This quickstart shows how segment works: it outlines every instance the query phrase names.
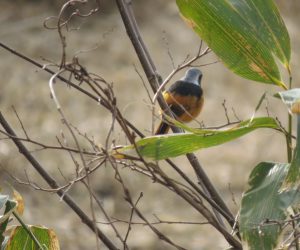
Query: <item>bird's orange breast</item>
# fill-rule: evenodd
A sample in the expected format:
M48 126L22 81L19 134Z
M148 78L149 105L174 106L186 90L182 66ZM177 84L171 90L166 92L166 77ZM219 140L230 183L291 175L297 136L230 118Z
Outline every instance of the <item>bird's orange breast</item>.
M196 118L199 114L201 111L203 106L204 100L203 96L187 95L182 95L175 92L171 92L165 91L163 94L163 96L166 101L166 102L170 107L172 111L175 115L177 120L181 122L189 122Z

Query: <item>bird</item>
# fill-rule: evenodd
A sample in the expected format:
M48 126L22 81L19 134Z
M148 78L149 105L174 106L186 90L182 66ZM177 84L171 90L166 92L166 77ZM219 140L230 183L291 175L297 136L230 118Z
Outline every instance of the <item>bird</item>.
M163 92L163 97L170 109L174 115L175 119L183 123L187 123L195 119L200 113L202 109L204 103L203 90L201 86L202 73L199 69L195 68L191 68L186 71L185 76L171 85L167 90ZM162 120L155 133L155 135L160 135L168 133L170 125L163 120Z

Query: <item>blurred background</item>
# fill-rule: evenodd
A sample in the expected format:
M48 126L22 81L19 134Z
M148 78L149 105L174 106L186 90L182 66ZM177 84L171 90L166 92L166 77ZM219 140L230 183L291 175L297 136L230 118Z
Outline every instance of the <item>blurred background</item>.
M150 135L153 127L151 104L139 74L146 80L136 55L127 36L114 1L102 0L101 10L90 18L74 21L74 27L80 27L80 30L71 30L66 34L68 62L77 53L80 61L89 72L94 72L113 84L118 106L126 118L133 123L146 135ZM0 47L0 99L1 111L14 126L19 135L25 136L12 109L13 105L23 122L29 137L53 146L57 143L56 137L68 132L62 124L49 90L48 83L50 76L46 73L5 50ZM7 175L5 171L25 181L27 176L30 180L47 189L46 184L19 153L15 146L9 141L0 140L0 187L7 191L10 183L25 197L25 207L24 219L26 223L44 225L54 229L58 236L62 249L96 249L95 237L55 194L33 190L27 186L17 184ZM247 187L248 176L256 164L262 161L286 161L285 137L271 130L259 130L230 143L196 152L205 170L228 205L235 214L238 210L243 190ZM246 80L234 75L220 63L200 68L204 72L203 85L205 96L205 106L198 120L208 126L224 125L227 121L222 104L225 100L230 118L235 121L235 113L241 120L251 117L261 96L266 92L270 94L256 115L270 115L278 118L285 126L287 119L286 107L279 101L270 96L280 90L276 87ZM14 49L44 64L51 62L60 63L61 53L61 46L57 30L45 29L43 23L48 16L57 16L64 1L10 1L0 0L0 41ZM173 67L183 62L187 55L196 55L200 42L199 37L192 32L180 18L175 1L155 0L151 1L135 0L133 5L141 33L159 72L164 78L172 71ZM139 203L140 208L150 221L156 221L154 214L162 220L203 222L203 218L183 201L158 184L126 168L121 168L122 175L136 200L142 191L144 196ZM111 114L91 100L59 82L55 87L60 101L70 122L83 133L88 134L99 145L105 144L106 135L111 125ZM227 245L222 236L209 226L201 225L174 224L164 225L157 226L176 243L188 249L224 249ZM98 197L111 216L119 219L128 220L130 208L124 200L121 187L114 179L114 172L108 164L92 175L92 185ZM299 66L300 44L300 2L296 0L276 0L291 37L293 84L294 88L299 86L300 75ZM52 150L36 151L36 146L29 145L34 155L53 176L63 183L74 178L75 166L67 153ZM132 249L171 249L144 226L137 225L132 228L128 242ZM89 214L89 198L84 185L77 184L68 191ZM174 159L186 174L195 179L193 172L184 156ZM116 144L124 143L124 135L116 128L113 133ZM117 242L114 234L108 225L100 225L101 229ZM216 57L212 54L201 59L199 65L215 61ZM100 211L96 219L104 221ZM180 72L174 78L180 78L185 72ZM122 230L126 230L126 225L119 224ZM283 81L289 81L285 73Z

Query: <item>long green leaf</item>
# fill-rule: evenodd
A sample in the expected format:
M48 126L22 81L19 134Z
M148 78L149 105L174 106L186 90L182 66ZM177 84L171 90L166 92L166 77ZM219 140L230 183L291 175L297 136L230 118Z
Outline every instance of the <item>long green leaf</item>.
M290 165L286 164L276 163L264 162L257 165L252 172L249 178L249 189L244 193L241 204L240 217L240 230L245 249L253 250L260 249L268 250L275 249L282 229L278 223L267 223L270 222L283 222L287 217L287 209L295 203L300 201L296 190L284 192L280 192L281 185L286 176Z
M237 74L245 78L266 83L271 83L286 88L285 84L280 80L280 74L273 55L275 54L289 70L290 50L290 43L288 34L285 26L274 3L270 0L251 0L247 1L243 0L229 0L225 1L215 0L176 0L177 4L182 15L191 23L193 28L215 53L217 54L227 67Z
M158 160L174 157L195 151L200 149L219 145L240 137L258 128L278 128L278 124L273 118L267 117L261 117L259 118L255 118L251 120L244 121L229 129L225 130L211 130L193 129L193 133L185 133L154 136L144 138L136 142L137 149L140 155L147 158ZM118 153L128 155L134 155L135 147L132 145L117 150Z
M291 55L290 38L287 29L281 16L273 0L241 0L237 1L230 1L233 6L244 20L255 30L256 34L263 44L273 52L287 69L289 69L289 63Z

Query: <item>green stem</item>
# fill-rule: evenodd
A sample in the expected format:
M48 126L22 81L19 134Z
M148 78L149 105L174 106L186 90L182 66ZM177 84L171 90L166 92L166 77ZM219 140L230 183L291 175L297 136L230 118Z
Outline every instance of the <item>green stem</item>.
M289 112L288 117L288 134L286 135L287 147L287 154L288 162L290 163L292 159L292 135L291 137L292 133L292 116Z
M290 163L292 160L292 116L289 112L288 117L288 134L286 140L287 138L287 154L288 162ZM290 73L290 70L289 73L290 74L289 81L289 89L293 88L292 87L292 77Z
M300 147L300 114L297 114L297 133L296 144L296 148L299 149Z
M297 152L293 153L296 154L297 154L300 148L300 114L297 114L297 131L296 148ZM295 249L298 250L300 249L299 242L297 239L295 242ZM294 237L295 237L296 240L297 238L297 233L299 232L295 231ZM295 211L296 209L297 208L292 209L294 210L295 214L299 212L300 211ZM293 226L295 226L295 221L293 221ZM298 224L298 221L297 222Z
M45 249L38 240L28 227L22 220L19 215L15 212L13 212L13 214L15 217L17 219L24 229L29 235L35 243L39 248L40 250L44 250Z

